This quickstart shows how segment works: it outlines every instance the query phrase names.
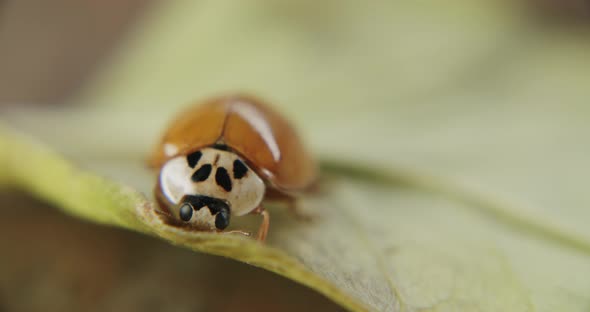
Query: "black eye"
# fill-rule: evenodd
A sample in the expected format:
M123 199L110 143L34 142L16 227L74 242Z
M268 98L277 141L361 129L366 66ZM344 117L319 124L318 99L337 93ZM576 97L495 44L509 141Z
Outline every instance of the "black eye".
M233 174L235 179L240 179L245 176L246 172L247 174L248 169L244 163L241 160L237 159L236 159L233 164Z
M188 222L192 217L193 213L193 209L191 205L187 203L184 203L180 208L179 213L180 219L186 222Z
M232 183L226 169L222 167L219 167L216 172L216 183L228 192L232 191Z
M220 230L222 230L226 228L229 224L230 220L230 215L226 210L222 210L216 215L215 224L216 228Z
M202 152L201 151L197 151L188 155L187 156L187 162L190 167L193 168L195 167L202 156Z
M191 178L193 180L191 181L198 182L205 181L209 176L212 170L212 166L209 164L205 164L207 165L204 165L195 172L194 173Z

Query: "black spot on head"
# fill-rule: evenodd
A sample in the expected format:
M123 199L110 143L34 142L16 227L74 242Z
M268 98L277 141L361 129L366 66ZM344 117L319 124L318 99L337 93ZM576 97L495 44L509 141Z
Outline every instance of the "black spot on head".
M194 210L199 210L204 207L208 207L211 213L212 214L216 214L221 211L225 210L230 212L230 208L227 202L221 199L216 198L203 195L185 195L181 201L184 203L188 203L192 206Z
M191 178L193 182L198 182L205 181L209 176L212 170L212 166L209 164L205 164L196 171L193 174Z
M194 168L195 167L202 156L202 152L201 151L197 151L187 155L187 159L188 165L192 168Z
M212 148L219 150L226 151L231 151L231 149L226 145L221 143L217 143L213 145Z
M219 167L216 172L215 179L216 177L216 183L228 192L232 191L232 183L227 171L224 167Z
M185 195L181 201L184 203L187 203L191 205L194 209L194 210L199 210L204 206L206 205L205 198L205 196L197 195Z
M211 197L203 196L202 198L202 202L207 206L210 211L210 213L214 215L224 211L229 214L230 209L228 203L220 199Z
M248 169L244 163L241 160L237 159L236 159L233 164L233 175L235 179L240 179L244 177L248 170Z

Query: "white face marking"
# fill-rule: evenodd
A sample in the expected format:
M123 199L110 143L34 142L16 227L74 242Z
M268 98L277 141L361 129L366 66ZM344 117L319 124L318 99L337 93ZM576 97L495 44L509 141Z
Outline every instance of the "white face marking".
M168 143L165 143L163 149L164 147L164 151L165 155L169 157L177 154L178 152L178 147L172 144Z
M215 216L211 214L210 210L205 207L194 211L191 218L189 222L197 228L207 230L216 230L215 223Z
M270 149L271 152L275 161L279 161L281 156L279 147L277 143L267 122L265 121L264 116L259 113L251 104L247 103L240 103L243 105L236 105L232 106L232 110L243 117L244 119L252 121L252 123L255 129L260 135Z
M163 166L160 172L160 184L161 192L171 205L172 212L178 218L180 202L185 195L203 195L227 201L230 206L231 215L240 216L248 213L258 207L264 197L265 187L263 180L234 153L210 148L201 149L201 156L192 169L186 156L179 156L171 159ZM189 222L203 226L208 224L214 229L215 218L210 213L206 206L197 211L193 211L193 216ZM234 178L234 164L236 160L245 165L246 170L244 175L240 178ZM220 183L227 186L227 182L231 183L231 190L227 190L221 186L215 175L219 175L226 183ZM227 173L226 180L222 178L224 169ZM211 171L207 170L207 166L211 166ZM201 175L195 175L200 169Z

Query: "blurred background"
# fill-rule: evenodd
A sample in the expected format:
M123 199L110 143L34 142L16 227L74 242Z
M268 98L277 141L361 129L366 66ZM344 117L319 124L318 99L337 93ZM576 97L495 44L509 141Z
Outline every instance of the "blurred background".
M1 70L0 99L3 105L18 103L62 104L80 88L122 40L144 10L150 6L150 1L110 1L106 3L95 1L57 1L53 2L35 1L2 1L0 5L0 66Z
M5 192L0 196L0 206L6 208L0 222L0 311L196 311L263 311L340 310L337 306L318 294L292 282L265 271L224 259L179 249L154 239L125 231L93 225L66 216L46 205L19 193ZM263 59L283 71L293 70L294 80L305 80L315 68L327 70L311 78L313 88L320 89L334 76L359 74L359 80L347 82L346 86L355 85L369 93L373 89L388 90L381 85L393 70L399 70L406 79L398 89L421 89L430 96L449 88L469 88L472 77L487 76L506 60L507 51L527 45L527 32L532 38L546 32L558 32L554 38L587 37L590 20L590 0L523 0L518 1L495 1L502 13L474 25L490 24L489 38L477 36L450 41L456 50L467 51L482 49L490 51L485 64L477 63L458 74L460 78L446 84L446 78L435 77L440 68L431 65L474 61L468 58L450 57L431 49L432 38L420 32L420 23L429 24L425 32L441 23L452 33L465 31L452 15L448 20L432 21L428 12L436 12L442 4L432 5L425 2L399 14L372 16L376 12L334 2L294 1L254 1L239 6L254 11L242 22L254 25L247 38L271 46L267 40L276 40L277 52L255 57L246 49L239 51L259 62ZM177 13L182 16L177 23L193 25L186 16L195 15L194 27L219 26L224 24L207 17L216 15L197 5L134 0L98 1L54 0L2 0L0 4L0 106L75 106L128 101L139 102L146 100L178 103L215 91L242 87L256 91L262 88L255 83L248 84L219 73L207 88L192 92L185 84L192 76L183 72L166 71L166 63L154 64L153 76L144 66L158 57L151 55L136 59L129 56L129 50L138 52L149 33L159 38L172 37L171 43L185 42L194 51L197 38L165 33L174 28L174 18L167 16L162 24L151 22L156 16ZM288 102L294 102L308 90L297 90L298 85L279 85L275 89L264 91L276 98L286 97ZM291 54L289 40L274 34L284 25L281 33L297 37L304 33L313 35L302 39L310 49ZM399 51L391 68L377 62L357 72L355 65L362 64L363 58L386 57ZM406 63L414 50L404 50L405 44L424 47L425 64ZM169 52L169 59L184 58L182 45L153 48L153 54ZM376 33L372 29L392 30L394 41L379 46L380 39L361 40L366 32L378 37L390 38L389 33ZM340 54L358 62L340 72L329 60L340 58ZM309 68L281 67L283 59L310 59ZM245 72L258 67L228 58L208 68L220 65L231 67L236 63ZM272 29L257 24L258 19L273 15ZM252 70L254 79L276 73L263 67L259 72ZM525 24L515 36L510 33L509 23ZM205 55L219 54L225 57L228 51L203 48ZM207 39L225 48L232 47L221 38ZM162 80L167 81L166 90L152 97ZM334 102L353 94L343 88L342 95L334 94ZM243 38L233 37L237 48L246 47ZM375 80L363 85L362 77L371 77ZM412 64L423 69L414 71L408 69ZM116 85L121 81L136 81L127 85ZM463 9L458 6L449 11L460 13ZM359 23L340 27L348 20ZM201 35L213 30L198 28ZM442 90L432 86L444 81ZM384 98L383 94L376 93L374 100ZM444 47L445 37L436 37ZM184 7L194 10L179 14ZM538 48L555 47L550 43ZM399 27L417 27L408 31ZM180 77L176 82L169 77Z
M3 106L18 103L52 104L57 105L67 103L80 89L113 55L118 47L137 32L137 21L149 11L159 9L154 1L126 0L108 2L63 0L48 2L31 0L21 1L4 0L0 4L0 79L0 102ZM534 20L539 28L568 28L573 31L585 28L590 22L590 2L583 0L521 0L504 3L514 7L524 18ZM284 6L283 13L287 14L286 10L298 8L282 0ZM297 23L316 22L303 19ZM296 19L298 12L290 12ZM257 1L253 5L265 4Z

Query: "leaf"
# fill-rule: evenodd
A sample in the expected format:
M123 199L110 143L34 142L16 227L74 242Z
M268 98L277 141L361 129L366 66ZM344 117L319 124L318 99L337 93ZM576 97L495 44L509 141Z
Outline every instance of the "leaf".
M148 17L128 47L77 101L88 104L86 109L51 112L35 111L4 113L5 122L59 151L60 155L5 129L0 140L0 181L22 187L77 215L98 222L117 225L164 238L175 244L256 265L305 284L351 310L428 311L585 311L590 305L590 232L587 226L589 200L584 183L590 174L587 161L590 112L586 103L588 95L589 46L582 35L535 25L512 8L485 1L453 1L442 4L380 2L372 6L358 6L351 2L311 2L239 4L224 2L165 5ZM316 217L309 225L295 220L278 205L271 207L271 231L266 246L234 235L188 234L166 226L154 215L150 199L154 176L143 168L143 161L171 114L187 101L224 91L246 89L268 97L295 121L322 160L326 179L323 193L303 198L301 207Z
M364 213L359 215L354 207L364 207L368 196L376 206L383 205L392 199L389 192L375 192L372 188L349 181L334 183L333 196L326 196L321 199L306 201L306 206L316 212L317 223L312 226L298 224L284 215L273 215L273 235L267 246L237 236L202 233L187 233L163 224L156 214L152 203L135 191L126 187L76 169L58 156L43 148L30 143L23 143L5 132L1 140L4 153L3 163L9 166L2 171L2 176L14 177L12 182L49 200L70 213L97 222L116 225L165 238L175 244L210 253L230 257L277 272L318 290L350 309L361 309L368 304L375 309L393 309L402 305L397 290L388 276L391 269L384 261L389 257L410 268L415 265L433 265L427 259L434 256L459 268L466 269L448 250L439 250L438 243L422 242L423 247L405 246L396 240L379 242L385 246L375 246L366 227L367 220L363 220ZM488 274L500 284L498 290L515 291L505 285L504 276L495 276L495 270L505 270L492 261L486 269L477 275ZM429 273L436 276L444 272L450 280L459 278L445 265L436 265ZM432 305L448 300L450 295L443 289L434 289ZM360 297L351 299L345 289L338 289L327 281L331 275L331 282L341 287L346 286ZM375 259L384 249L386 253L383 260ZM392 197L396 200L408 196L402 193ZM388 219L393 216L382 215L374 217ZM408 279L420 278L409 274ZM448 281L442 281L443 286L448 286ZM318 258L318 253L326 256Z
M17 177L13 182L50 200L72 213L98 222L115 224L166 238L174 243L198 250L230 257L277 272L316 289L351 309L361 309L364 304L376 310L456 307L469 308L526 310L528 306L526 292L506 262L505 257L495 244L481 244L476 238L497 235L494 223L486 230L487 218L465 215L462 205L431 195L439 193L490 211L511 214L502 207L487 207L485 203L472 200L427 180L401 172L395 175L378 174L328 162L324 168L329 172L341 173L330 180L330 191L318 198L306 199L304 206L315 213L320 222L311 226L294 221L280 209L272 209L273 220L269 246L280 248L275 250L235 236L200 233L191 235L166 227L153 213L152 204L135 191L104 179L79 171L53 153L6 133L2 141L3 158L2 163L7 164L0 176ZM143 180L150 175L134 172L135 161L126 162L124 158L116 167L110 162L111 172L102 171L114 180L125 180L127 175ZM95 167L102 157L88 154L77 161L85 167ZM67 120L52 120L47 113L42 115L46 122L68 128ZM493 304L480 305L491 295L506 300ZM29 111L26 118L33 124L39 124ZM149 189L136 182L143 194L150 194ZM78 122L88 119L81 115L70 118ZM464 232L472 233L473 239L463 239ZM342 288L338 291L324 279ZM89 136L89 142L101 142ZM530 220L520 220L526 227ZM309 271L316 272L319 276L311 275Z
M146 310L165 307L169 310L264 310L299 311L311 308L323 311L343 311L337 305L309 289L292 281L232 260L194 252L168 244L148 236L80 221L80 219L64 216L62 212L19 193L1 192L0 206L12 208L3 210L0 226L3 234L0 238L3 264L0 268L3 295L2 308L7 311L81 311ZM72 283L83 286L72 290Z

